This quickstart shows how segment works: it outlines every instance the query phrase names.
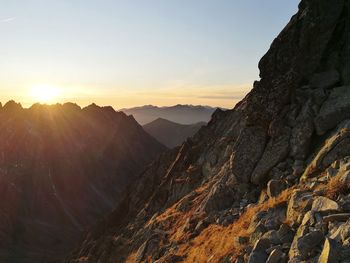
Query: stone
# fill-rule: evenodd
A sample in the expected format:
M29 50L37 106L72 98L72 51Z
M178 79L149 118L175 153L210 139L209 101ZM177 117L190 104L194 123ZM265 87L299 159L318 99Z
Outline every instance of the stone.
M250 239L251 242L253 243L260 239L268 230L266 228L263 224L259 223L251 234Z
M350 86L344 86L333 89L327 100L324 102L317 116L314 121L316 129L317 134L320 135L324 134L327 131L335 127L344 120L350 118Z
M313 75L313 76L310 81L310 86L313 88L321 88L319 89L329 88L335 86L340 80L340 75L338 71L336 70L329 70L331 71L321 72Z
M293 176L298 178L301 174L302 175L305 169L305 167L303 166L293 166Z
M266 263L281 263L284 259L286 255L280 250L278 249L274 249L270 254L267 260L266 259Z
M279 238L278 232L275 230L271 230L267 232L262 236L262 239L267 239L269 240L271 244L276 245L280 244L282 243L280 239Z
M305 214L302 221L301 225L304 226L309 225L307 226L312 226L316 223L314 217L314 215L312 211L309 211L306 213Z
M350 119L342 123L338 126L336 131L329 136L325 143L314 158L305 171L302 177L302 181L304 181L309 177L314 175L321 171L323 171L328 167L335 161L350 155Z
M268 249L271 245L271 244L270 240L265 238L262 238L258 240L255 244L253 248L253 250L264 250L264 251Z
M304 235L303 235L299 237L295 237L289 252L289 257L292 258L297 258L301 260L303 260L307 259L309 253L317 246L323 241L324 237L323 233L320 231L314 231Z
M350 238L350 220L348 220L348 221L340 226L340 236L343 243L348 239Z
M302 215L303 218L303 216L311 207L311 205L313 201L313 195L309 192L304 191L300 190L295 190L291 196L291 197L288 203L287 213L287 217L290 221L295 222L296 222L298 218Z
M329 178L336 176L338 173L338 169L332 168L334 167L329 167L326 171L328 179Z
M249 257L248 263L265 263L268 257L268 255L266 251L270 246L271 244L269 240L267 239L259 239L255 244L253 248L252 252Z
M278 233L278 236L282 243L291 243L293 241L294 233L294 232L289 225L285 224L281 224L281 225L277 233Z
M285 181L281 180L270 180L267 185L267 194L270 198L278 196L281 192L287 188L287 185Z
M350 213L340 213L338 214L333 214L323 217L323 222L325 222L326 223L335 221L340 222L344 222L350 219Z
M248 263L265 263L268 257L268 254L264 251L253 251L250 255L248 261Z
M318 260L318 263L338 263L339 261L339 255L337 251L336 244L336 242L327 238L325 240L322 252Z
M326 197L320 196L318 197L316 197L312 205L311 211L315 212L326 213L338 211L340 210L338 203Z

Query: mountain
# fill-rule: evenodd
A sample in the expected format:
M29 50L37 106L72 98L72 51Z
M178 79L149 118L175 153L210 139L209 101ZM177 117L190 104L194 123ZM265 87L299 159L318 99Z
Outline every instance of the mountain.
M10 101L4 105L0 111L0 190L1 194L0 205L0 262L57 262L72 249L80 239L81 233L86 227L91 225L113 209L122 200L122 193L126 186L134 180L148 162L163 151L165 147L149 136L135 120L123 113L114 111L112 107L100 107L93 104L83 109L72 103L54 105L50 106L37 104L28 109L22 108L20 104Z
M149 105L127 109L120 109L124 112L129 115L133 115L136 120L142 125L149 123L159 118L166 119L177 123L184 124L191 124L201 122L208 122L216 108L214 108L207 106L180 105L178 105L167 107L160 107Z
M259 63L261 80L255 82L252 91L232 110L226 111L216 110L209 124L179 148L168 151L154 161L139 177L135 184L128 190L126 198L106 219L88 231L79 247L67 258L66 262L75 262L79 259L84 262L222 262L348 262L350 255L350 70L350 0L302 0L298 12L273 42L269 50Z
M159 118L143 126L143 129L148 133L155 138L164 145L169 148L173 148L180 145L185 142L187 138L191 137L202 127L207 124L205 122L201 122L193 124L185 125L176 123L162 118Z

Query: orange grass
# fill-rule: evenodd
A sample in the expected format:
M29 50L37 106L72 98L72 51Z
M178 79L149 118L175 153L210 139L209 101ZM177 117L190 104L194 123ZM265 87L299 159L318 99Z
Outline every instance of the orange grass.
M232 224L226 227L215 225L211 225L203 231L199 236L195 238L190 247L188 244L180 245L179 254L187 257L184 262L207 262L209 258L211 262L218 262L226 256L231 254L237 257L241 252L243 247L236 247L234 243L234 237L242 236L247 237L251 234L248 230L251 220L256 213L270 209L286 202L290 197L294 189L295 188L289 188L281 193L278 197L270 199L264 203L251 207L244 212L239 219Z

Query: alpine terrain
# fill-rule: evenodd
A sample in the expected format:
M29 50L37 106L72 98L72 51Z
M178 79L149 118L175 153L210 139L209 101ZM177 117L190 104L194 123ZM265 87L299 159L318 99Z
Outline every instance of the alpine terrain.
M108 263L113 262L243 262L255 263L266 262L349 262L350 256L350 0L301 0L298 12L273 42L269 50L259 63L261 80L255 82L252 91L230 111L216 110L209 124L179 148L164 153L145 169L127 191L125 198L108 217L86 232L84 239L74 252L67 258L66 262Z

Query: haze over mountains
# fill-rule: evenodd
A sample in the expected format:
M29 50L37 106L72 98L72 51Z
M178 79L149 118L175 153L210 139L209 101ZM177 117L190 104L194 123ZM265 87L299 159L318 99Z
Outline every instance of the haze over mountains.
M0 205L0 262L60 262L70 251L81 237L81 232L111 211L121 201L123 191L138 175L151 160L166 148L145 132L133 118L122 113L114 111L112 107L100 107L93 104L83 109L73 103L59 104L50 106L37 104L28 109L22 108L20 104L10 101L0 108L0 190L1 194Z
M159 118L143 126L144 130L155 138L160 142L169 148L173 148L180 145L185 142L187 138L191 137L196 134L200 128L207 124L204 122L200 122L192 124L185 125L176 123L162 118Z
M249 263L306 262L331 263L335 262L346 263L350 258L350 42L350 0L301 0L298 12L273 42L269 50L259 63L261 80L254 82L252 91L230 111L216 110L209 124L178 148L165 152L141 173L135 182L128 188L126 197L107 218L88 231L80 245L67 259L66 263L81 262L97 263L136 262L176 263L180 262Z
M192 124L200 122L208 122L216 108L205 106L182 105L178 105L166 107L159 107L151 105L146 105L144 106L126 109L119 110L122 111L129 115L133 115L136 120L142 125L149 123L159 118L165 119L176 123L183 124Z

